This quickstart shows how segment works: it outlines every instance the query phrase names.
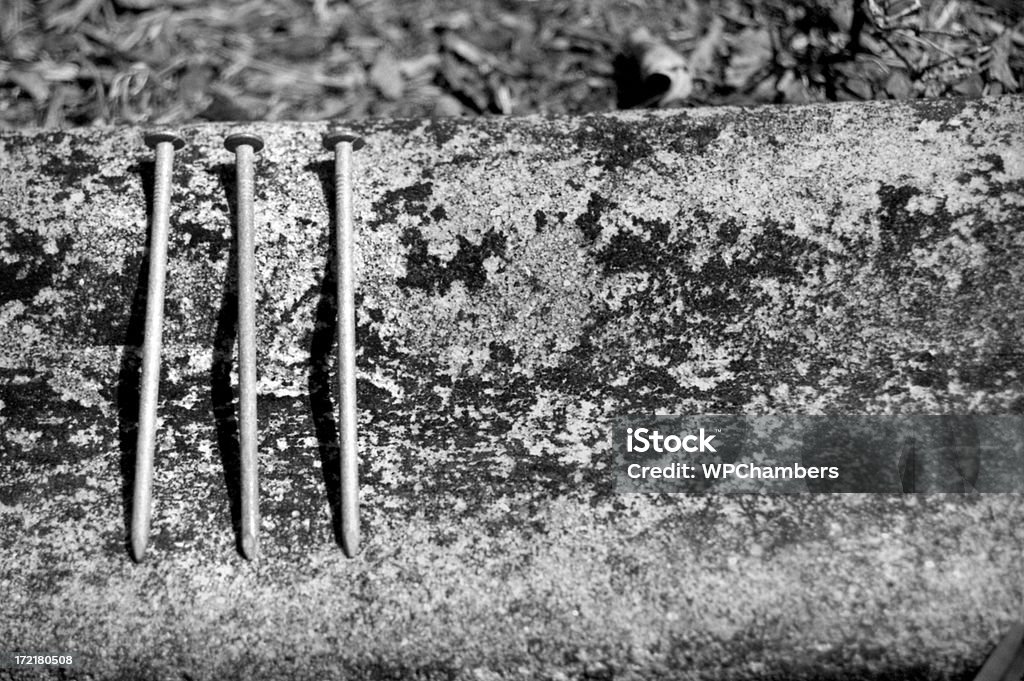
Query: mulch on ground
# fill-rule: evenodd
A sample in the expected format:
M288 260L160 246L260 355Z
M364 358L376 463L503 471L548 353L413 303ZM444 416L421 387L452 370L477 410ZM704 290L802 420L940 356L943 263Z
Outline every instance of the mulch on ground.
M312 120L373 117L468 116L495 114L578 114L637 107L739 105L933 97L975 97L1019 91L1024 75L1024 7L1014 0L689 0L685 2L617 0L535 2L528 0L449 0L329 3L325 0L251 0L231 3L196 0L8 0L0 5L0 128L55 127L124 124L178 124L204 120ZM692 84L671 94L665 81L644 80L633 48L639 31L667 55L680 57Z

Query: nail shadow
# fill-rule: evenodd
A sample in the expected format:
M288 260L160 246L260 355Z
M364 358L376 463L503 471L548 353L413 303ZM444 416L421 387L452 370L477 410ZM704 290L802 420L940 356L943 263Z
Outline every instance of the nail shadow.
M155 186L155 163L150 160L139 162L128 169L129 173L137 174L140 178L145 199L146 227L145 245L137 277L124 335L116 391L116 402L119 426L119 466L122 483L121 490L123 523L125 531L123 546L124 552L131 556L131 522L135 476L137 434L139 422L139 393L141 380L142 350L144 340L146 305L150 264L151 232Z
M334 226L336 222L335 190L333 174L334 163L325 161L308 164L305 168L318 175L329 211L328 249L324 275L315 312L313 333L309 351L310 367L308 386L311 413L318 444L321 468L329 504L335 542L340 546L342 542L342 517L340 505L341 488L340 483L340 449L334 403L332 399L332 382L329 368L336 335L337 301L336 253L337 241Z
M227 268L222 291L213 343L209 390L216 431L218 447L229 504L232 529L235 539L236 551L242 556L241 494L240 437L235 394L231 381L231 373L234 362L234 351L238 325L237 232L236 170L234 164L219 164L212 169L221 184L226 197L231 230Z

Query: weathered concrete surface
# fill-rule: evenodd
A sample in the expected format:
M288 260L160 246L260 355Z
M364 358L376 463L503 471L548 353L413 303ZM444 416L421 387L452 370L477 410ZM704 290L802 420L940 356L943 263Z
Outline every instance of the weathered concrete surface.
M960 677L971 672L1024 607L1024 503L1011 495L746 497L615 496L611 485L607 419L626 413L1021 413L1024 304L1024 99L648 113L563 119L359 123L368 145L357 157L359 379L365 549L347 562L335 543L328 501L333 440L327 155L319 146L323 125L255 125L268 144L259 161L257 216L263 561L250 566L236 552L231 515L236 427L232 419L231 155L221 147L229 126L195 126L176 162L153 542L147 562L136 567L125 554L125 479L131 470L151 154L135 129L0 134L0 452L1 647L80 653L92 677L211 678L541 678Z

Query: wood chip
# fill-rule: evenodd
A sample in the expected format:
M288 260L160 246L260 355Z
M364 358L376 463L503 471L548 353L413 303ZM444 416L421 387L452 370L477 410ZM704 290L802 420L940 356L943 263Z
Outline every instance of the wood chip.
M394 101L401 99L404 91L404 81L399 63L395 59L389 50L382 50L377 56L368 74L369 82L387 99Z

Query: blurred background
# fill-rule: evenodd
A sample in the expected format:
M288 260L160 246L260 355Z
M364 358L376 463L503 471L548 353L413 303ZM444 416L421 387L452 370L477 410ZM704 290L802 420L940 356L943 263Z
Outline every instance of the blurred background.
M673 2L630 0L359 0L337 3L324 0L41 0L0 0L0 126L5 128L184 123L201 120L315 120L332 118L574 114L643 107L785 104L824 101L984 96L1019 91L1024 81L1024 2L1017 0L695 0Z

